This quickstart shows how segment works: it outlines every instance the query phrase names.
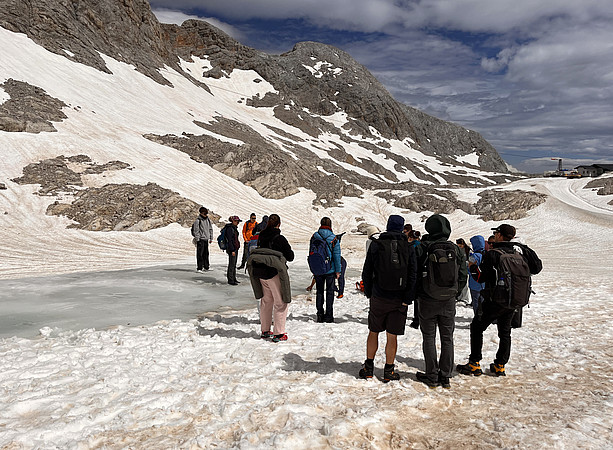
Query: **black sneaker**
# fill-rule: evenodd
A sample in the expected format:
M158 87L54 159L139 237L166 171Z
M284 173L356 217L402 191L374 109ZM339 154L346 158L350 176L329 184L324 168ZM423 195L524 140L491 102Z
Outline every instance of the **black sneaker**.
M394 370L395 366L394 364L386 364L384 370L383 382L386 383L390 381L398 380L400 379L400 375Z
M359 372L359 378L366 379L373 378L374 368L374 363L369 363L366 359L363 365L363 366L363 367Z
M417 372L416 375L417 380L425 384L430 388L433 389L441 385L438 381L432 381L425 373L421 372Z
M450 378L448 377L444 377L441 372L439 372L438 377L438 383L445 389L450 389L451 387L450 382Z
M409 326L412 328L417 329L419 329L419 322L415 320L413 320L410 324Z
M506 376L505 367L504 365L495 363L490 364L490 372L496 376L498 377L502 376Z
M323 315L317 314L316 322L319 323L323 323L324 321L324 317Z
M480 367L480 363L478 362L473 362L469 360L470 361L466 364L462 365L457 365L456 369L457 369L460 374L467 375L481 376L483 373Z

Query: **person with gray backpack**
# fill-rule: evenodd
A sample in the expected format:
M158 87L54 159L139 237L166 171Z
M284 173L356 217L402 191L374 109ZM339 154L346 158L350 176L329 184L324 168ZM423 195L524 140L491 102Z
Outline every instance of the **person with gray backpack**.
M506 376L505 366L510 358L512 321L516 312L528 304L531 292L531 275L538 274L542 269L542 263L535 252L526 245L510 241L515 237L516 228L508 224L502 224L494 229L495 240L490 250L485 253L480 266L471 266L471 274L476 281L485 283L485 288L481 291L483 299L481 311L474 318L470 326L471 353L467 364L458 365L457 369L461 374L479 376L483 373L480 364L482 358L483 332L495 321L498 329L499 345L494 361L490 366L490 372L496 376Z
M439 386L450 389L450 380L454 365L454 345L453 336L455 327L456 299L466 284L468 273L464 251L449 240L451 226L447 218L441 215L435 214L426 219L425 228L428 234L423 236L421 244L417 249L417 264L421 271L421 277L418 276L417 293L419 324L423 340L422 345L425 362L425 372L417 372L416 378L431 388ZM440 334L441 347L440 358L437 359L436 339L437 327Z

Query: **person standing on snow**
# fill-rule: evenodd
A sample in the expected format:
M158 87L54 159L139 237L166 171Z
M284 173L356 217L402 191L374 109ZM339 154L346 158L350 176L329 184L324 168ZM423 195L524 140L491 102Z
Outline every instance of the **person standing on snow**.
M408 305L414 301L415 295L415 286L417 275L417 267L414 248L402 232L405 219L398 215L391 215L388 219L386 232L380 234L378 239L372 241L367 253L363 268L362 275L364 286L364 293L369 300L370 308L368 318L368 327L369 331L366 348L366 359L359 373L359 377L365 379L372 378L374 371L374 360L378 347L378 334L385 331L387 339L385 350L385 362L383 381L387 382L400 379L400 375L395 370L395 358L397 350L397 336L404 334L407 316Z
M483 236L479 235L476 235L470 238L472 249L468 261L469 271L472 266L478 266L481 264L485 247L485 240ZM479 307L483 300L481 292L484 287L484 283L479 283L471 276L469 276L469 288L472 301L472 306L475 315L477 314Z
M479 376L483 373L479 363L482 358L483 334L490 324L496 322L498 330L499 344L494 362L490 366L490 372L496 376L506 376L505 366L510 358L512 320L517 308L508 305L512 298L516 300L506 289L504 282L506 275L501 268L501 261L504 255L521 255L525 264L516 262L513 266L518 267L524 265L523 271L527 277L525 281L526 287L524 300L527 304L531 290L529 278L531 274L538 274L542 269L542 263L535 252L526 245L510 241L516 236L516 228L508 224L502 224L494 229L494 241L490 250L485 253L480 266L471 266L471 273L478 282L484 282L486 287L482 290L483 300L480 313L476 314L470 326L470 339L471 351L468 364L458 365L457 369L461 374ZM513 290L517 293L523 292L519 289ZM502 292L502 296L497 295Z
M242 230L243 242L243 249L242 260L240 265L237 269L243 269L247 260L249 251L249 243L257 225L256 218L256 213L251 213L249 221L245 222Z
M450 388L450 379L454 365L454 346L453 335L455 327L456 299L467 282L467 268L464 250L449 240L451 226L447 218L435 213L426 220L425 227L428 234L423 236L417 255L418 266L422 269L422 276L417 286L417 293L419 324L423 340L422 344L425 363L425 372L416 372L417 380L432 388L439 386ZM440 335L440 358L437 359L436 336L438 328Z
M335 280L339 278L342 270L341 263L341 252L340 243L337 241L336 236L332 231L332 220L328 217L323 217L320 222L320 228L313 235L311 240L318 239L326 242L328 249L328 256L331 262L330 268L325 274L319 275L315 275L316 293L317 322L333 323L334 319L333 310L334 298ZM324 289L325 291L325 310L324 307Z
M191 228L191 232L196 244L197 272L201 273L209 270L210 266L209 259L209 245L212 241L213 237L213 230L211 222L208 216L208 209L200 206L198 218L194 222Z
M273 343L288 340L285 326L289 303L291 302L291 289L287 266L287 262L294 261L294 253L286 238L280 232L280 217L276 214L270 214L267 226L259 235L257 248L253 249L247 262L247 267L255 297L261 299L260 311L261 333L261 339L272 338ZM274 331L271 332L271 326L274 317Z
M239 283L236 277L236 273L238 254L240 248L240 244L238 230L238 225L241 221L238 216L229 216L229 222L225 227L225 239L227 243L226 251L228 255L227 280L228 284L233 285L238 285Z

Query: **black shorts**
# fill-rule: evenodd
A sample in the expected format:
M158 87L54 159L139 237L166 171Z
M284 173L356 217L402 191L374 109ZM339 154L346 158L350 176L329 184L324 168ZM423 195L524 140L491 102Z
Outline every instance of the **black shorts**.
M370 300L370 308L368 318L368 327L370 331L378 333L385 331L391 334L398 335L404 335L405 327L406 323L408 306L404 305L398 300L389 300L372 296Z

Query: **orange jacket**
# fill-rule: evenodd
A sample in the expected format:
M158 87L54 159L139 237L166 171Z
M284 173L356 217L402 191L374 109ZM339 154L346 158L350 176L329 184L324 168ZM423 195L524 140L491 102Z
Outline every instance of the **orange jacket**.
M257 222L252 222L249 220L244 223L244 225L242 231L243 238L245 242L247 242L251 239L253 232L254 229L257 224Z

